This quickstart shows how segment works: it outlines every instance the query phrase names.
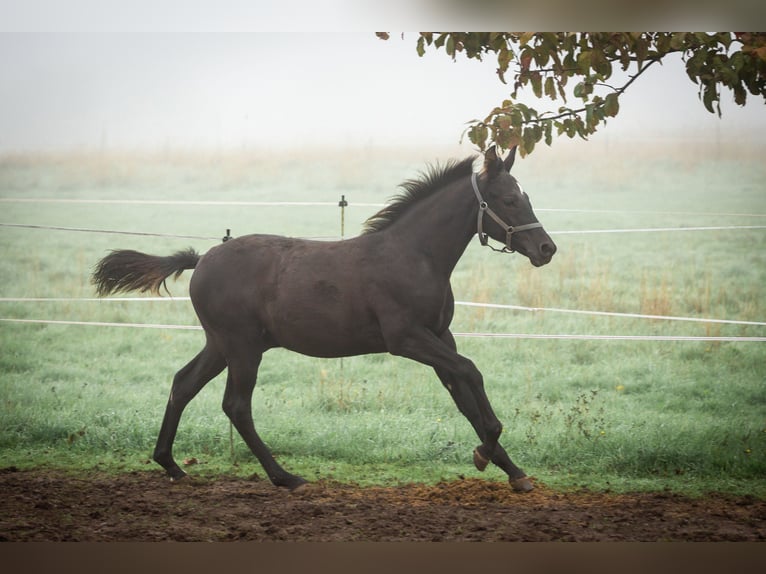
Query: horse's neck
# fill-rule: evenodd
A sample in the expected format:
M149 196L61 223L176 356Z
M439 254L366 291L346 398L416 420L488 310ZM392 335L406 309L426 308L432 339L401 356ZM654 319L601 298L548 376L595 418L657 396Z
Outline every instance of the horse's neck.
M443 273L450 275L476 231L476 219L478 211L478 205L470 184L470 178L462 178L414 205L396 222L387 230L395 241L402 242L402 248L416 249L429 257L430 263L434 265Z

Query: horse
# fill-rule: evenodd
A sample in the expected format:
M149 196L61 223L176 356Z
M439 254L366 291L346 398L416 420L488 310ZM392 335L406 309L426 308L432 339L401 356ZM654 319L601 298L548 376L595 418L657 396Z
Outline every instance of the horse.
M478 155L427 168L419 177L403 182L400 194L365 222L361 235L340 241L320 241L261 234L246 235L223 242L201 255L190 249L167 256L148 255L131 250L113 250L96 264L91 277L99 296L136 290L158 294L169 277L193 269L189 287L192 304L207 339L202 350L175 374L152 459L176 482L187 476L173 458L172 447L184 408L209 381L228 368L222 408L275 486L296 490L308 481L288 472L275 460L253 424L251 401L263 353L277 347L314 357L333 358L386 352L430 366L482 442L473 451L473 464L482 472L490 461L505 472L514 491L530 492L534 485L498 442L503 427L487 398L482 375L471 360L459 354L449 327L454 313L454 298L450 283L451 273L475 234L484 246L490 237L504 245L496 251L521 253L537 268L550 262L557 248L536 217L527 194L511 174L517 147L513 147L504 160L493 145L483 155L483 168L473 171Z

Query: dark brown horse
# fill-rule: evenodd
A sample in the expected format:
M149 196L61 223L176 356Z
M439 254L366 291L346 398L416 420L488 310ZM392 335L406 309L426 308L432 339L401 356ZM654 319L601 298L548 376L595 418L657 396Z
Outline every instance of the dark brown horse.
M531 483L498 443L502 428L485 393L482 375L470 360L458 354L449 326L453 317L454 302L449 276L474 234L486 245L488 236L505 244L503 251L518 251L538 267L549 262L557 248L536 218L528 198L510 172L516 148L502 161L493 147L485 154L482 172L473 173L474 157L429 170L421 179L406 181L401 196L368 220L364 232L356 238L335 242L312 241L268 235L248 235L224 242L200 256L190 249L164 258L130 251L114 251L98 263L92 278L100 295L137 289L157 292L169 276L195 268L190 284L191 299L207 339L202 351L175 375L153 457L175 481L186 476L172 457L172 446L183 409L207 382L229 367L222 407L274 484L294 489L307 481L282 469L255 430L251 412L251 399L263 353L277 346L315 357L337 357L386 352L430 365L483 442L474 450L474 464L483 471L490 460L507 473L514 490L531 491Z

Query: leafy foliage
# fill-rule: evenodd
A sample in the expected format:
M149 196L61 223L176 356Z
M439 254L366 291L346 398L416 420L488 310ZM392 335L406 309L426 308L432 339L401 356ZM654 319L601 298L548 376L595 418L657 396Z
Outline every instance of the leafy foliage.
M510 97L492 110L484 119L471 121L464 134L483 151L491 142L506 150L517 144L522 155L529 154L542 139L550 146L554 135L586 138L619 113L621 95L650 67L672 53L681 53L689 78L699 86L699 98L709 112L721 115L720 100L722 86L732 90L736 104L745 105L748 93L766 98L766 33L533 33L438 33L424 32L419 34L416 46L418 55L422 57L429 48L442 49L454 60L461 54L470 59L496 58L499 80L512 86ZM563 102L556 111L540 111L517 101L519 90L531 88L536 98ZM624 85L615 86L608 83L616 66L629 74ZM567 106L569 99L580 101L576 107ZM388 39L388 33L378 33L379 38Z

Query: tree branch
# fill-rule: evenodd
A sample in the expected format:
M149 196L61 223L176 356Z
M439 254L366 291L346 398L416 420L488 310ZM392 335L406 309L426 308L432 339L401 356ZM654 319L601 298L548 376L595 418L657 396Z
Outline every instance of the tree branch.
M538 124L544 121L551 121L578 115L588 110L587 106L573 110L571 109L554 116L547 116L545 112L537 117L521 121L520 125ZM619 88L615 88L607 84L596 84L605 86L615 91L618 95L622 95L632 83L652 65L660 61L659 57L646 61L645 65L640 68L636 74L630 77L629 81Z

